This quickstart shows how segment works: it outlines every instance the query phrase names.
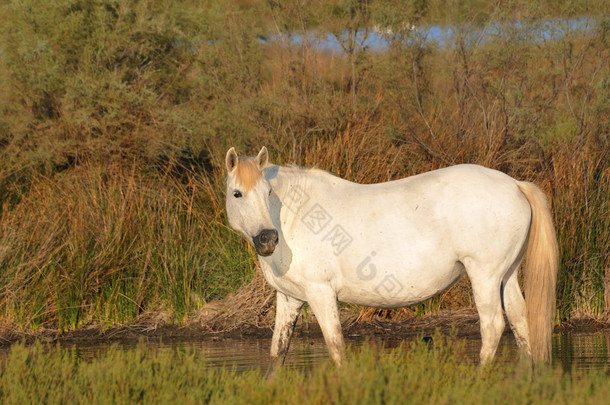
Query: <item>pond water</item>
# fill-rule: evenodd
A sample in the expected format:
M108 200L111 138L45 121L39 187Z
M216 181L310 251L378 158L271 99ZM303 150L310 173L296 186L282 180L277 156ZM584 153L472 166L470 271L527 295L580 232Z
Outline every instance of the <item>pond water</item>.
M553 335L553 364L561 366L564 371L610 368L610 331L598 333L573 332ZM196 344L213 367L228 367L239 369L261 368L266 370L269 365L269 355L270 339L232 340L214 342L203 342ZM328 355L325 343L321 337L316 339L294 338L286 362L287 367L305 370L311 369L317 363L327 361ZM385 337L376 337L369 339L358 337L346 337L346 343L356 348L365 345L374 345L381 350L389 351L397 347L403 342L410 342L417 338L400 339ZM498 350L498 361L512 361L519 355L513 335L506 334L502 338ZM464 343L464 354L474 361L478 361L481 340L477 336L468 338L459 338Z
M411 43L416 42L427 42L434 43L442 47L453 46L455 40L459 35L466 39L466 44L477 44L506 36L509 33L524 40L543 42L560 40L571 34L576 32L581 34L594 32L599 21L594 17L581 16L569 18L532 21L498 21L482 26L465 25L459 26L427 25L409 27L406 41ZM336 35L310 32L305 35L286 33L282 35L270 35L268 39L270 42L277 41L287 42L294 45L302 44L305 38L320 49L331 51L342 51L342 47ZM390 46L393 35L388 28L374 27L369 31L361 30L357 36L362 47L375 50L383 50ZM337 35L341 37L347 37L347 31ZM406 35L403 31L402 35Z
M186 341L167 343L151 342L145 343L156 350L192 349L198 355L206 359L211 368L225 368L240 371L255 369L265 372L269 366L269 358L270 338L221 339L216 340L208 339L198 341ZM610 330L594 332L581 332L575 331L553 335L553 364L560 367L566 372L577 370L605 369L610 371ZM316 365L327 361L328 355L325 343L321 337L314 338L294 337L286 362L286 367L300 370L309 371ZM377 336L367 338L360 336L346 336L346 343L356 349L365 345L374 345L376 349L388 351L399 346L403 342L410 342L418 338L412 337L401 339L385 336L381 337ZM502 338L498 351L497 361L513 361L519 355L513 335L506 332ZM477 360L481 342L479 337L458 338L463 344L463 354L476 362ZM101 345L79 345L75 347L77 356L84 358L94 358L109 349L109 344ZM120 350L134 350L135 343L117 344Z

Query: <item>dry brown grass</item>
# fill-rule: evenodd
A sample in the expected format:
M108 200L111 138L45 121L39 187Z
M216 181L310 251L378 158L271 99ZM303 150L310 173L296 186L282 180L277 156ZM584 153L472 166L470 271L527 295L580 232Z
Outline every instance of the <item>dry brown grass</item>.
M209 303L199 310L193 318L193 321L197 322L209 329L213 333L224 333L251 328L259 329L272 327L274 322L274 314L275 291L267 284L259 270L254 277L251 282L220 300Z

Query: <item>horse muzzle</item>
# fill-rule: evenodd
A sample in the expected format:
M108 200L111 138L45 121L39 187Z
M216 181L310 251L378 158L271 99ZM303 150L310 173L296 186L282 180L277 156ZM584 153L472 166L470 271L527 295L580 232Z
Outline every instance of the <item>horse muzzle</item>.
M270 256L274 251L278 243L278 232L273 229L265 229L253 238L253 243L255 248L257 252L260 256Z

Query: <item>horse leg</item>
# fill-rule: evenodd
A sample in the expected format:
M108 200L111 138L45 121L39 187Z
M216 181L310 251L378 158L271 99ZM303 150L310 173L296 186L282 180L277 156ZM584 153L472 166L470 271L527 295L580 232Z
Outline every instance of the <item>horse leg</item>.
M527 322L525 301L518 283L517 271L513 271L505 280L503 292L505 312L521 353L531 359L531 353L529 341L529 330Z
M490 277L482 273L483 277L474 277L470 275L473 272L469 272L475 302L480 320L480 325L482 344L480 354L480 365L487 365L493 358L497 349L502 334L505 326L501 303L500 288L501 283L500 278Z
M304 302L288 296L279 291L277 292L275 326L273 332L271 347L271 369L268 375L273 376L276 371L283 365L290 343L299 314Z
M307 301L315 316L321 329L331 357L337 366L340 367L342 360L345 356L345 349L338 308L336 294L329 286L317 286L307 293Z

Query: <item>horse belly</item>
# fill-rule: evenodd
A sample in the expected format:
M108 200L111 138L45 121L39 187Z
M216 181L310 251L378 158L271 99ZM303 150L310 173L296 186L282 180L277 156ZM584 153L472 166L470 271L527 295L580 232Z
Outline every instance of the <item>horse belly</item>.
M407 306L419 303L437 295L451 286L464 274L464 267L461 263L446 257L431 258L425 263L409 263L408 258L402 262L385 264L382 258L369 255L354 267L343 269L341 281L337 290L338 299L343 302L360 305L383 308L394 308Z

